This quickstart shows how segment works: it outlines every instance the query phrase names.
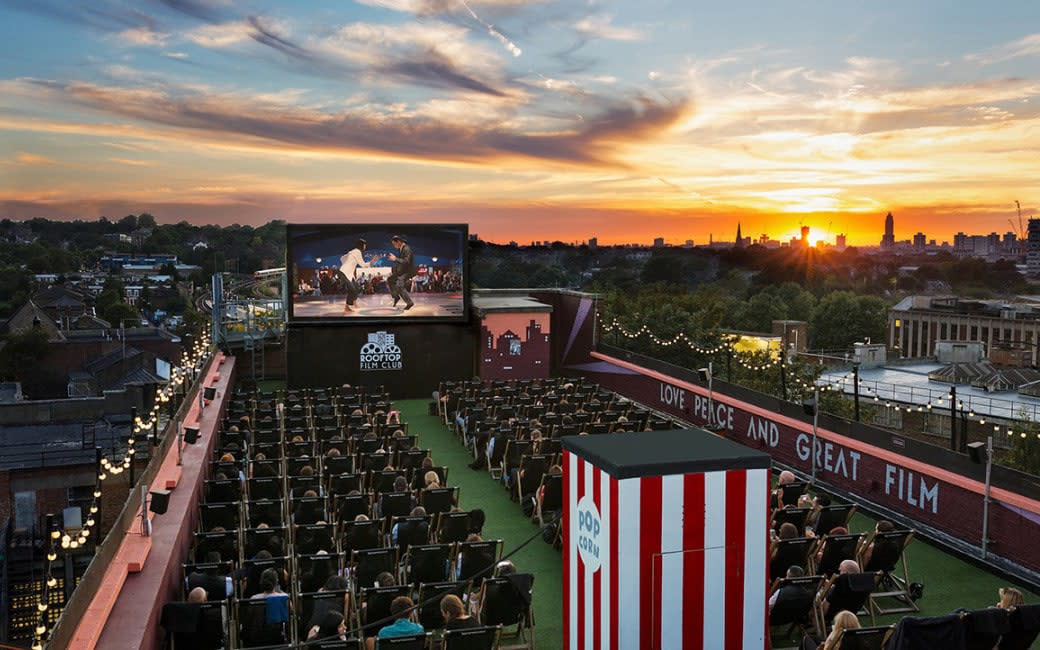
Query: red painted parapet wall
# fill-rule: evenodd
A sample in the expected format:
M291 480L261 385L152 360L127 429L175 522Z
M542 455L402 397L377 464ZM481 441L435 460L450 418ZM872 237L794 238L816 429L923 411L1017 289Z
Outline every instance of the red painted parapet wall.
M972 478L818 427L816 450L817 479L976 546L981 542L984 484ZM774 459L808 474L812 470L812 425L714 391L712 410L721 435L770 453ZM588 365L581 371L592 380L631 399L694 424L707 425L709 404L706 388L594 351L591 356L601 363ZM1040 539L1040 502L1004 489L992 488L989 526L990 552L1036 572L1040 572L1040 544L1022 542Z

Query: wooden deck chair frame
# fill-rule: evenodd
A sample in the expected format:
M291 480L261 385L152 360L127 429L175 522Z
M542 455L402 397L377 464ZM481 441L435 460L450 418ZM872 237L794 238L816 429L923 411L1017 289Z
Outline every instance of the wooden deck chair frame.
M892 572L882 572L881 578L878 584L878 588L891 587L886 590L873 592L868 600L868 604L873 619L875 615L884 615L898 613L919 612L920 608L910 596L909 591L910 580L907 556L907 549L915 535L915 531L907 531L897 564ZM893 607L883 607L879 601L884 598L892 598L902 600L905 605ZM865 568L865 564L862 560L863 553L873 539L872 535L869 542L865 540L858 556L861 568Z
M499 643L497 647L501 650L535 650L536 629L534 617L534 605L532 601L525 614L521 616L515 630L508 632L503 628L499 634ZM487 601L486 595L487 587L491 579L484 581L481 586L479 598L480 608L479 618L483 624L484 618L484 611ZM515 639L516 643L511 643L507 645L502 645L502 641L506 639Z

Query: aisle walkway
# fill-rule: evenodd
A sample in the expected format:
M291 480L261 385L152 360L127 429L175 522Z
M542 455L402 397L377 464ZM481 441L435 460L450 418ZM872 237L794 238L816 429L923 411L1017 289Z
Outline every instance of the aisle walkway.
M449 466L448 485L460 486L460 506L464 509L482 508L488 517L484 530L485 539L501 538L504 542L504 554L508 554L521 543L537 532L537 527L521 514L520 505L510 500L507 492L484 471L471 470L467 466L473 458L454 434L449 431L437 417L428 415L426 400L398 400L394 403L402 411L402 419L408 423L410 432L419 433L419 446L431 449L431 456L437 464ZM537 647L544 649L557 648L562 646L562 561L560 553L538 537L511 558L519 570L534 573L534 597Z

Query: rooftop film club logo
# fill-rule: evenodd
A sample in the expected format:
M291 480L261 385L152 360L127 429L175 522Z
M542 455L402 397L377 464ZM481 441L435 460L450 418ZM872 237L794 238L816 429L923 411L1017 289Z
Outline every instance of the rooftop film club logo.
M360 351L360 367L361 371L385 370L399 370L403 369L401 348L395 343L395 336L385 331L378 331L368 334L368 341L362 347Z

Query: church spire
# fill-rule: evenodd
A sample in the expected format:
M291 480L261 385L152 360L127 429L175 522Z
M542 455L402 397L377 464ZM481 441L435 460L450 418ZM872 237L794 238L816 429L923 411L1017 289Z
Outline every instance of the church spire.
M740 222L738 222L735 245L736 248L743 248L744 242L741 231L741 226Z

